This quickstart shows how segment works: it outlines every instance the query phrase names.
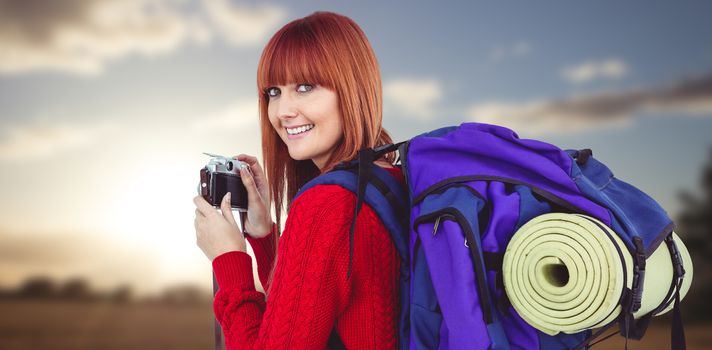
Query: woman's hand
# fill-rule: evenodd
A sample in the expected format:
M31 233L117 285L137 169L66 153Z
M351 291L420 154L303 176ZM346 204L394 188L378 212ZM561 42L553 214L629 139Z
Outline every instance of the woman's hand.
M193 200L197 208L195 212L196 216L194 223L196 231L197 244L205 254L211 261L221 254L232 251L237 251L246 252L246 247L245 238L237 225L230 206L230 193L228 192L222 200L220 207L221 207L222 214L210 204L201 196L196 196Z
M232 157L246 163L250 169L241 169L240 173L241 179L247 190L248 196L248 210L247 217L244 228L246 233L255 238L261 238L270 234L273 224L270 211L270 198L269 189L264 172L256 157L253 157L245 154Z

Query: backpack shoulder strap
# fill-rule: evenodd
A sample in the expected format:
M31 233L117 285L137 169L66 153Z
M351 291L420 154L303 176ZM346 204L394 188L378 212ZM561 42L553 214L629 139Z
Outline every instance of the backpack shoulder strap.
M408 221L409 204L407 192L397 180L384 169L370 162L369 166L368 179L362 182L365 187L362 200L374 210L384 226L389 232L403 262L407 267L408 257L407 225ZM358 196L359 192L359 174L358 170L359 162L350 162L342 164L330 172L316 177L300 188L295 198L312 187L322 184L329 184L338 185L352 192ZM356 215L360 208L356 207Z

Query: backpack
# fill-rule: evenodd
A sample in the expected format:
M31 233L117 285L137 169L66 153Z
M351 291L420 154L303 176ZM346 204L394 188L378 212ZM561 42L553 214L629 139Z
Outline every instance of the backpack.
M349 275L353 256L353 239L356 217L364 202L373 208L389 232L401 259L399 282L400 308L398 323L399 349L581 349L616 324L625 339L641 339L653 316L674 305L672 336L673 348L685 348L679 305L683 280L689 289L689 277L685 282L685 265L673 235L674 224L661 207L642 191L616 178L604 164L593 158L590 150L563 150L544 142L519 138L515 132L504 127L478 123L464 123L459 126L446 127L419 135L407 141L359 151L358 159L340 164L331 171L313 179L302 187L297 195L318 184L337 184L355 193L357 201L350 233L350 250ZM611 311L595 333L589 328L563 332L545 332L534 327L519 314L505 291L507 275L502 272L508 245L518 230L530 228L536 219L552 213L562 213L586 221L622 242L615 248L622 264L621 294L614 304L616 315ZM668 290L661 302L644 315L633 316L641 307L647 260L663 242L667 246L673 271ZM397 150L406 183L406 190L386 171L372 162L383 155ZM344 347L334 331L328 343L333 347Z

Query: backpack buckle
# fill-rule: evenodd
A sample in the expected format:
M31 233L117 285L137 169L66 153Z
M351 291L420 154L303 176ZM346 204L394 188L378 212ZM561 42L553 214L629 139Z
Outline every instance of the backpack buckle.
M674 271L674 279L681 279L685 276L685 272L683 264L682 257L678 248L673 239L672 234L670 234L666 239L670 253Z
M632 313L638 311L642 304L643 285L645 280L646 258L643 246L642 239L636 235L633 239L636 249L634 256L633 281L632 282L630 312Z

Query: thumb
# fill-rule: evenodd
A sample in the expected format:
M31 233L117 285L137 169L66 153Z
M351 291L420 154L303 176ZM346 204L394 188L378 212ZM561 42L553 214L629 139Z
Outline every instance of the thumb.
M231 207L231 193L227 192L225 196L223 198L221 204L221 209L223 217L229 222L236 225L236 222L233 215Z
M248 206L251 207L256 204L261 204L262 200L261 196L256 186L255 180L251 173L244 167L241 171L241 179L247 190L248 194Z

